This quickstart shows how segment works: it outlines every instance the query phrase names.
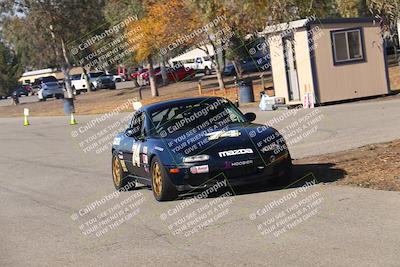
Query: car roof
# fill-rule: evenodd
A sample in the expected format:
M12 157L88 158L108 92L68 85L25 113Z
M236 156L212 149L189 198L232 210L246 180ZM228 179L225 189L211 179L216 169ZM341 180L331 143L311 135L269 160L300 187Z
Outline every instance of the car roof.
M155 103L144 106L138 110L152 113L151 112L158 109L167 107L171 105L172 106L178 105L181 104L190 104L199 103L207 100L210 101L215 101L219 99L225 99L221 97L194 97L192 98L182 98L165 101Z

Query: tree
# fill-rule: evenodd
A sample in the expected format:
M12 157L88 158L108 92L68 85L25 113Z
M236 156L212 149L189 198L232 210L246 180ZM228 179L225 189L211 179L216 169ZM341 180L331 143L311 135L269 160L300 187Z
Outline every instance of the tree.
M391 33L397 28L398 41L400 38L400 1L398 0L387 1L381 0L370 0L369 6L371 12L376 17L380 19L381 26L383 34L387 38L392 39L393 35L395 35Z
M92 11L102 7L102 1L91 0L87 1L53 0L21 0L17 1L9 0L4 0L1 5L2 11L8 14L5 24L6 38L18 53L22 53L24 61L33 67L44 66L55 66L60 67L64 74L67 93L67 97L73 98L73 94L69 77L69 73L71 66L71 56L68 45L75 40L80 39L93 31L99 25L104 21L102 14Z
M132 27L139 27L139 33L142 37L137 45L137 49L135 55L137 61L147 61L148 65L150 86L152 95L154 97L158 96L158 90L153 69L153 61L156 59L162 62L165 61L165 57L167 54L160 53L160 50L167 47L171 43L175 41L182 34L190 30L193 24L193 15L186 5L185 2L177 0L163 0L155 2L151 1L146 2L145 15L137 24L132 24Z
M194 14L196 14L197 18L196 25L200 28L218 18L223 18L225 19L220 21L218 27L210 27L205 34L209 45L211 45L214 51L214 55L212 57L210 52L207 47L203 48L205 46L199 46L212 58L214 66L215 66L216 74L220 90L224 90L225 86L222 73L224 68L222 68L224 59L223 57L224 53L222 53L223 49L220 49L226 44L227 40L225 40L224 35L219 29L224 28L229 30L229 25L227 24L224 4L222 1L214 0L191 0L192 9Z
M107 22L111 25L115 25L121 21L121 10L123 10L124 16L135 16L138 20L144 16L144 5L142 0L107 0L104 9L104 16ZM118 60L118 63L129 66L134 65L138 65L139 61L135 60L134 51L133 52L125 56ZM114 39L119 38L123 35L129 32L130 28L125 28L124 30L114 34L113 37ZM131 28L134 28L133 24Z
M22 72L22 68L19 62L19 60L15 53L7 46L2 42L0 40L0 95L4 95L6 96L10 95L15 88L18 84L18 80Z

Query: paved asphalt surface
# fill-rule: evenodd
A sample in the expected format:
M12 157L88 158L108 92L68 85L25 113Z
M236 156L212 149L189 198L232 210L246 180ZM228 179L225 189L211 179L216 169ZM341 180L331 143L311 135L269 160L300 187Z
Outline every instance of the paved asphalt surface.
M312 184L314 178L321 182L324 177L314 177L312 171L301 173L302 166L296 166L294 178L299 181L289 188L265 187L249 187L218 192L209 198L196 201L192 198L170 202L159 203L155 201L150 190L143 187L116 195L112 185L109 148L103 152L97 147L88 148L84 140L105 137L127 113L112 117L84 132L84 129L95 116L79 116L77 126L69 126L67 117L31 118L31 126L23 127L21 118L0 119L0 241L0 266L222 266L254 265L269 266L399 266L400 220L400 193L363 189L319 183L306 189L301 185ZM321 119L315 119L311 126L317 130L289 146L295 158L347 149L365 144L392 140L400 137L400 98L394 97L386 100L368 101L324 107L313 110L302 110L274 126L281 130L310 113L314 119L323 114ZM257 122L264 123L285 113L285 111L259 113ZM215 198L220 194L235 195L225 198ZM328 170L337 172L340 179L340 170Z

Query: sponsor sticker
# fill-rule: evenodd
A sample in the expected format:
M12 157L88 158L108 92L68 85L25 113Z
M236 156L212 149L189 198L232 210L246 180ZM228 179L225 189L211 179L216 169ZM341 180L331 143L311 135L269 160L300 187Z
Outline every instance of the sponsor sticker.
M209 166L207 165L202 165L200 166L194 166L190 168L190 172L193 174L208 173L209 171Z
M250 148L244 148L246 149L241 149L233 150L223 151L218 153L220 157L225 157L237 155L248 154L253 154L253 150Z
M247 160L245 161L233 162L232 161L231 166L235 167L237 166L241 166L248 165L253 163L253 160Z
M240 131L236 130L230 130L228 131L219 131L208 133L207 132L206 137L207 135L209 140L216 140L223 137L237 137L241 135Z
M121 166L124 172L128 172L128 171L125 161L122 159L120 160Z
M147 154L142 154L142 161L144 164L148 164L148 158Z
M140 152L141 144L139 144L135 142L132 146L132 162L133 166L141 167L140 166Z

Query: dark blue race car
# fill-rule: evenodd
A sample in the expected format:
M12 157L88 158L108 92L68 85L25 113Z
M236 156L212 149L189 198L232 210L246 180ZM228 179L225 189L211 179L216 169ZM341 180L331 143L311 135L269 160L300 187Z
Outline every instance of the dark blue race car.
M228 99L216 97L206 97L173 100L149 105L141 108L134 113L127 129L115 137L112 148L112 171L114 184L117 190L123 189L130 182L138 182L152 187L153 194L158 201L177 199L179 193L211 187L217 183L224 181L226 186L237 186L250 183L261 183L271 180L283 183L287 183L291 176L292 163L290 155L283 138L274 128L259 124L252 123L257 116L253 113L247 113L243 115Z

